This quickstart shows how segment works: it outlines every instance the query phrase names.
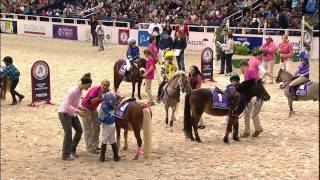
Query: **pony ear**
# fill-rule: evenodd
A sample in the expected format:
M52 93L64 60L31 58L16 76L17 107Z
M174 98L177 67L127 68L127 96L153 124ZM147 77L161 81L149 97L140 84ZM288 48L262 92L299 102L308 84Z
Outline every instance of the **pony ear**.
M249 87L253 86L256 82L256 80L254 79L250 79L252 80L247 80L242 82L239 86L238 88L239 92L243 92L247 90L248 90Z

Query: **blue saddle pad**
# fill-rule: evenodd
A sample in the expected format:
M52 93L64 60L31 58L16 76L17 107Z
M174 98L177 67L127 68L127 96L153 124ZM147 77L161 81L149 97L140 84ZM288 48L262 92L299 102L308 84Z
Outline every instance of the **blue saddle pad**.
M308 86L312 84L312 81L309 82L301 85L300 85L296 91L296 95L299 96L305 96L308 92Z
M225 109L229 109L229 105L228 98L226 95L216 88L211 90L212 92L212 99L213 103L212 104L212 108Z
M129 100L123 103L115 109L115 116L121 119L125 119L124 118L129 106L133 101Z
M126 72L126 64L125 63L120 67L119 72L119 74L122 76L124 76Z

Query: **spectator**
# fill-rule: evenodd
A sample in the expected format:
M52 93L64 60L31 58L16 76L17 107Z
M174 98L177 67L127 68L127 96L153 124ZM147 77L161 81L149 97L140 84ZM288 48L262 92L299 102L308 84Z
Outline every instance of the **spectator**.
M175 41L174 39L173 45L173 49L175 49L175 54L177 61L179 71L180 70L181 70L185 71L184 58L184 51L187 46L186 39L182 36L182 32L180 31L179 30L176 34Z
M104 36L104 31L102 23L102 21L99 21L99 25L97 26L95 32L96 30L97 38L98 38L100 47L99 50L100 51L104 50L104 44L103 46Z
M154 17L154 21L153 23L149 25L148 32L150 36L151 38L151 36L155 36L156 38L156 42L158 48L158 44L160 40L160 36L163 32L163 30L161 26L158 22L158 18L156 17Z
M163 34L165 30L166 32L167 30L168 35L171 36L172 30L170 22L170 19L168 15L167 18L165 20L165 25L163 29Z
M92 16L91 22L90 24L91 28L91 32L92 38L93 46L98 46L98 41L97 34L96 30L98 23L95 16Z
M161 65L164 61L164 56L168 50L171 50L173 45L173 41L172 37L170 37L167 30L165 28L163 32L163 36L160 40L159 44L159 48L161 51Z
M187 25L182 21L180 21L180 23L176 25L175 30L176 34L175 35L176 37L177 32L180 31L182 32L182 38L183 36L186 40L187 42L189 39L189 29Z

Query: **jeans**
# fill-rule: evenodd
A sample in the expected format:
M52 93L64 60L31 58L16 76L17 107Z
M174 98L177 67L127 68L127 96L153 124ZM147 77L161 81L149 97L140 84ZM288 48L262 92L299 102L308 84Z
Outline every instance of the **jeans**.
M176 56L177 63L178 65L178 69L181 70L185 71L184 58L184 52L181 52L179 56Z
M226 73L231 73L232 71L232 58L233 54L225 54L226 68Z
M100 50L104 50L103 42L104 38L104 34L100 34L102 35L98 35L99 44L100 46Z
M221 57L220 61L221 61L220 73L223 74L224 74L225 66L225 53L223 52L221 52Z
M76 151L77 146L81 138L82 132L83 132L81 124L78 118L79 117L73 117L69 115L66 113L59 112L58 115L62 126L64 130L64 137L62 153L62 158L66 158L66 157L70 156L71 153L75 153ZM75 133L73 139L72 136L72 127L74 128L76 132Z
M16 97L16 95L20 98L23 96L16 91L15 90L16 87L19 82L19 78L15 80L13 80L11 81L10 90L11 95L13 100L13 102L17 102Z
M92 38L93 46L98 46L98 42L97 33L95 31L90 34L92 34Z

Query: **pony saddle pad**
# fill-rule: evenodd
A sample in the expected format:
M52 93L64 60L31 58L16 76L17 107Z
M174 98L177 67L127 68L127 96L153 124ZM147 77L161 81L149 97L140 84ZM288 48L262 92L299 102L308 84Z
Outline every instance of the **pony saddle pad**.
M121 76L125 76L127 65L125 63L120 67L119 72L119 73Z
M296 95L299 96L305 96L308 92L308 86L312 84L312 81L309 81L309 82L298 86L296 91Z
M230 106L229 105L228 98L220 89L216 88L215 89L211 89L212 93L212 108L225 109L229 109Z
M130 104L135 101L134 99L130 98L128 99L126 99L117 106L115 110L115 116L121 119L124 119L126 113Z

